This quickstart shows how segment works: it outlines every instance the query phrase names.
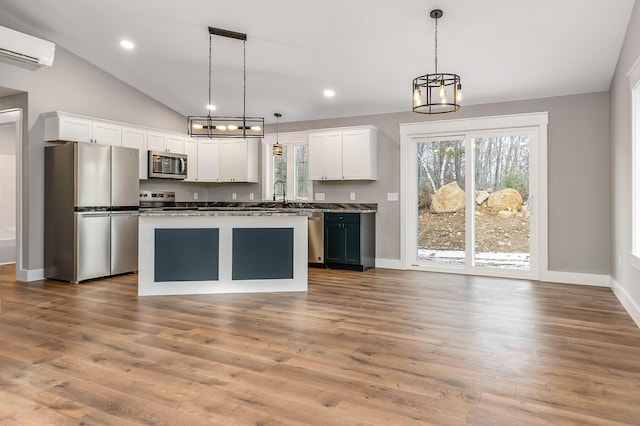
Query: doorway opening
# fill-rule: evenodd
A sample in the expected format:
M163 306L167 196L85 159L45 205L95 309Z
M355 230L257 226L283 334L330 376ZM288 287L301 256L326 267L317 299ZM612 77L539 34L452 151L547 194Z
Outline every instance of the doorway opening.
M22 109L9 109L0 111L0 265L7 264L16 264L16 272L22 268L22 262L21 250L22 246L21 219L22 205L21 182L20 178L21 172Z

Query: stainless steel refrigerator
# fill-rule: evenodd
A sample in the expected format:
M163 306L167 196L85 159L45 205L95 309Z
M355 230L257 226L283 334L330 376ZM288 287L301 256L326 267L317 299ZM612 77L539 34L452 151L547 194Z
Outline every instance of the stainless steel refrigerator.
M138 210L139 194L138 153L136 149L87 143L70 142L63 145L45 147L45 245L44 249L45 277L77 283L85 280L136 271L138 266Z

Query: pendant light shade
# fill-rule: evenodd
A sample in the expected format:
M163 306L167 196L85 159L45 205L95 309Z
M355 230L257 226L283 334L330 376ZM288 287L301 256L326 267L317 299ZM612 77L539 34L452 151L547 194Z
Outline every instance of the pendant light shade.
M260 117L246 117L246 42L247 38L246 34L210 27L209 28L209 99L206 116L188 116L188 135L195 137L218 138L260 138L264 137L264 118ZM217 108L211 103L212 83L212 37L215 35L235 39L243 41L243 116L214 116L210 113Z
M460 107L460 101L462 97L462 90L461 79L458 74L438 72L438 19L444 15L441 9L435 9L430 12L430 16L435 20L435 72L417 77L413 80L412 91L412 97L413 111L418 113L429 114L438 114L458 111Z
M279 142L279 119L282 115L279 113L274 113L275 118L276 116L277 125L276 138L276 142L273 146L272 154L275 156L282 156L282 146Z

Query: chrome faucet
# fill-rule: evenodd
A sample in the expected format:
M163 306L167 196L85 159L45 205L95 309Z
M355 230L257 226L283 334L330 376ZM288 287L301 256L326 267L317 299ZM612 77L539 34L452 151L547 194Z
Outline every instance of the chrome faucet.
M286 206L286 184L283 180L278 180L274 182L273 195L273 201L276 201L276 188L278 184L281 184L282 186L283 208L284 207Z

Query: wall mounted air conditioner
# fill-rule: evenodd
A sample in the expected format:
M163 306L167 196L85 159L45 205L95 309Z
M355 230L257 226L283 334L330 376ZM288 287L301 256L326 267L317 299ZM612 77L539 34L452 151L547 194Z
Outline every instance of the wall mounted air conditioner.
M3 57L38 66L52 66L55 52L55 44L5 27L0 26L0 57Z

